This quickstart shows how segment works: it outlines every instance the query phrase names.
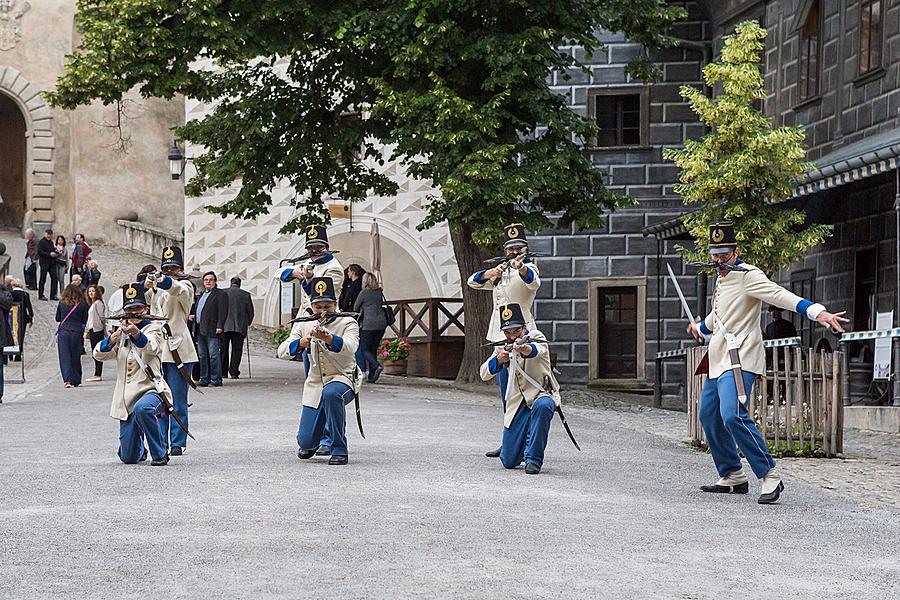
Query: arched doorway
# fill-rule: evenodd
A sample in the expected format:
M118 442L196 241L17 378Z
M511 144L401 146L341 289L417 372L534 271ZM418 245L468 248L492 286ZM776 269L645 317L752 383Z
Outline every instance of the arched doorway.
M21 228L27 207L26 197L27 129L26 120L15 101L4 94L0 94L0 166L0 226L4 227Z

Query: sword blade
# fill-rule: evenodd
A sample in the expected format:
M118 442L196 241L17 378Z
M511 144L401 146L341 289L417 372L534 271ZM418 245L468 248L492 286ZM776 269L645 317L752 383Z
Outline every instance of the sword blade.
M175 412L173 407L163 398L163 400L167 407L169 412L169 415L173 417L177 423L183 430L191 439L196 441L196 439L190 432L187 427L178 416Z
M667 269L681 303L685 315L689 320L691 324L696 323L696 321L692 314L680 287L680 286L669 263L666 263Z
M556 410L559 415L561 421L570 439L578 451L582 451L574 436L567 422L560 406L556 405Z
M354 396L355 402L355 409L358 427L361 435L364 440L365 438L361 417L359 398L359 394L355 392Z

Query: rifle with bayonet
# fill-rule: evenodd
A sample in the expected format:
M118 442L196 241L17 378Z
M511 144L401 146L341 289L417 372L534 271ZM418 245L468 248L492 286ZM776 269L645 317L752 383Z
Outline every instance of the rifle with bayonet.
M506 266L511 261L517 259L533 258L541 256L539 254L525 251L519 254L507 255L489 258L483 261L486 264L496 266Z
M292 258L283 260L283 262L293 264L313 258L319 258L328 254L336 254L340 252L339 250L328 250L328 251L319 253L315 253L308 252L302 255Z
M530 343L549 344L548 341L541 339L536 339L527 335L512 341L505 340L483 344L480 347L503 347L508 351L512 349L514 345L525 345Z
M147 313L132 314L121 312L101 319L104 321L119 321L135 319L154 321L168 321L169 317L154 315Z
M324 313L309 315L298 317L288 321L285 325L301 322L310 322L317 321L322 322L337 318L347 317L354 318L358 317L360 313L356 312L335 312L329 311Z
M711 262L688 262L686 265L698 268L717 269L732 271L745 272L749 270L744 267L736 264Z

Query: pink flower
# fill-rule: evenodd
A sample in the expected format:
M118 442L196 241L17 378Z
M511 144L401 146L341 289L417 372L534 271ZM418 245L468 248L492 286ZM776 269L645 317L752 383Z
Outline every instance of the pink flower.
M386 357L390 354L386 350L382 351L382 357Z

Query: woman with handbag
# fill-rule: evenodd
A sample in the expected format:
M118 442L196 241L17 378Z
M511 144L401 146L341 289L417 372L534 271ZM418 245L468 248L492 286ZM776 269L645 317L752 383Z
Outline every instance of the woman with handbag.
M92 285L87 288L86 297L86 301L88 305L88 318L84 338L89 341L90 347L92 351L106 336L105 322L106 312L106 307L103 298L102 288L97 286ZM95 372L92 377L88 377L85 381L90 382L102 381L102 372L103 364L94 358Z
M374 273L365 273L362 277L362 289L357 297L353 307L354 312L359 312L360 334L359 347L356 354L357 363L361 371L367 372L367 380L371 383L376 382L384 368L378 363L376 352L382 338L389 323L384 305L383 291Z
M82 377L81 354L83 347L83 336L88 316L88 308L85 302L83 294L78 286L70 284L63 291L56 313L56 320L59 324L57 334L58 354L61 373L66 388L76 387L81 384Z
M55 259L54 267L56 270L56 280L59 292L62 292L65 286L64 282L68 269L69 250L66 246L66 239L63 235L58 235L55 240L55 251L57 255ZM57 299L56 290L52 288L53 283L51 278L51 299Z

